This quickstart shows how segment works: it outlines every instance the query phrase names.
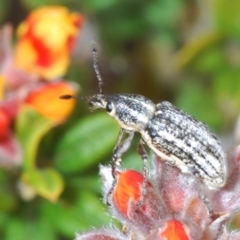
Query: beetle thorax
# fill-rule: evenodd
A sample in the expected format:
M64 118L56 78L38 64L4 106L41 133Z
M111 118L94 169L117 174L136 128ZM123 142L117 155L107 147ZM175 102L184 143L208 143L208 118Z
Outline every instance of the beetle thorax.
M116 119L121 127L122 128L126 130L140 132L138 131L144 130L148 122L152 117L155 111L155 104L151 101L143 96L131 94L115 94L117 95L112 95L106 96L107 103L111 102L113 106L113 111L108 113L110 114L109 115Z

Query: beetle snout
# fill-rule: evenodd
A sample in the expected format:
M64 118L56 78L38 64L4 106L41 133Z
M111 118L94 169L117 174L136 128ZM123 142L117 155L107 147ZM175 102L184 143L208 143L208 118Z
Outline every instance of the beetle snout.
M90 107L95 109L96 108L105 108L106 104L104 100L104 99L97 95L98 96L94 96L88 99L88 102Z

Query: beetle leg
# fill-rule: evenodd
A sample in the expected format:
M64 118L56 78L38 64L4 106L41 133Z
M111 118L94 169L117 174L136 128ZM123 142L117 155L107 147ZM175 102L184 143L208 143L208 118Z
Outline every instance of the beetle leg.
M212 218L213 220L214 216L214 212L210 202L208 198L207 197L207 193L205 188L204 190L201 179L197 179L195 180L199 182L198 192L199 196L205 205L208 211L208 213L211 219Z
M124 153L128 150L131 144L132 140L134 136L134 132L132 131L127 132L129 135L124 141L120 142L122 138L123 134L125 131L123 129L121 133L121 130L118 138L117 143L117 144L114 149L112 161L112 175L115 180L116 178L115 174L116 168L116 166L121 162L121 158Z
M143 140L141 139L138 145L138 153L141 157L143 162L143 175L144 179L141 187L141 193L140 198L138 204L141 206L143 202L145 194L146 194L147 175L147 167L148 155L146 149L145 149Z
M115 152L117 147L119 146L122 140L123 134L124 136L125 130L122 128L121 128L119 133L118 136L116 144L114 148L113 152Z
M127 132L129 135L125 140L121 142L121 140L125 131L122 129L121 128L117 142L117 143L114 149L112 161L112 165L111 163L112 169L113 183L107 195L107 204L110 204L109 198L110 199L117 181L116 176L116 172L117 164L118 166L121 161L121 158L124 153L128 150L131 144L132 140L134 136L134 132L132 131Z

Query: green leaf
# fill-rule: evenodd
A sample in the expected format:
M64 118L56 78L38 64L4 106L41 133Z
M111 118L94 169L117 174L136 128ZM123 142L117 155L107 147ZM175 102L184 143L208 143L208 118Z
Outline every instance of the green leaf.
M223 44L217 44L216 42L215 46L212 46L207 49L206 49L200 53L199 54L193 62L193 69L197 71L197 72L212 74L218 73L220 69L225 69L226 67L226 54L223 49Z
M53 121L43 116L39 113L33 108L29 106L25 105L21 109L17 116L16 123L16 133L20 143L23 149L24 162L24 166L25 170L30 169L35 167L36 155L37 150L39 143L41 139L55 124Z
M58 202L54 204L46 201L41 204L41 214L49 221L51 225L56 231L69 238L69 239L73 239L74 235L77 230L80 230L79 227L81 225L81 221L85 222L84 216L80 213L80 214L72 207L70 203L66 203Z
M12 192L12 182L11 178L12 176L5 170L0 170L0 212L9 212L13 210L17 207L18 204L16 196L14 192L13 190Z
M31 226L33 234L34 234L34 238L31 239L38 240L55 240L59 239L56 235L53 228L52 227L48 222L46 219L47 218L40 217L35 223L31 222Z
M90 116L82 120L73 126L61 140L58 145L56 151L55 160L57 168L64 172L74 172L88 168L96 163L103 157L112 150L116 141L119 129L119 128L115 121L105 113L99 113Z
M107 206L103 204L100 198L88 191L84 191L80 193L79 194L77 201L74 206L75 206L76 211L83 216L84 220L85 221L80 221L79 228L83 230L84 230L93 226L96 227L100 227L104 225L109 225L111 221L112 223L113 217L111 217L111 214L107 214L108 212Z
M148 24L152 27L156 27L164 29L173 27L178 24L179 19L180 19L183 7L182 1L178 0L164 0L160 1L152 1L147 3L144 9L144 14L143 16Z
M0 183L4 183L9 182L9 177L8 173L4 170L2 169L0 169Z
M29 10L40 7L48 5L60 5L59 0L21 0L22 3L25 8Z
M212 96L212 94L211 89L204 88L203 85L199 84L196 80L195 82L189 82L183 86L180 90L180 94L178 96L176 100L176 105L188 113L194 116L194 117L210 126L212 129L219 130L223 125L223 117L220 110L217 105L216 102Z
M221 96L224 97L228 96L229 98L234 99L239 105L240 101L239 97L240 81L239 82L240 74L240 69L235 69L225 66L225 68L219 69L218 74L216 74L216 79L215 77L213 83L214 85L213 86L216 93Z
M6 212L13 210L17 205L17 201L16 196L7 189L2 186L1 185L0 194L0 211L3 212L3 211Z
M239 39L240 35L240 24L239 26L240 18L240 1L238 0L230 0L232 1L224 0L215 0L215 12L218 25L220 29L224 32L229 35L237 36Z
M0 233L3 233L1 232L5 229L5 225L6 226L9 219L9 214L8 213L4 213L0 211Z
M118 1L114 0L100 0L102 1L96 0L90 0L86 1L83 1L81 2L82 8L84 11L84 12L93 13L97 11L100 11L108 8L115 4Z
M33 240L31 239L38 240L43 240L41 239L48 240L55 240L56 238L52 228L48 225L46 221L43 221L43 219L39 219L35 221L31 219L26 219L26 215L22 218L13 218L9 219L6 229L6 236L5 240Z
M77 189L77 191L82 191L82 189L87 189L87 190L92 192L99 193L101 192L101 184L99 180L99 176L97 174L93 174L91 175L89 174L85 176L79 176L73 175L76 177L69 177L67 180L68 187L70 187L70 189L75 188L73 189Z
M8 240L30 240L30 237L27 230L27 225L26 221L21 220L16 218L12 218L8 223L6 227L6 235L5 239Z
M108 211L97 195L85 190L78 193L78 197L74 203L60 201L55 204L46 201L41 204L41 214L46 217L52 226L65 236L72 239L76 231L83 231L88 230L93 227L101 227L104 225L109 225L111 218L108 214L107 216Z
M177 53L174 60L176 65L179 69L183 68L187 65L194 61L200 55L205 51L207 51L217 44L222 41L223 37L220 33L216 32L210 32L210 33L203 35L199 36L188 41Z
M52 169L48 168L50 169L36 170L38 169L29 170L24 173L22 177L22 181L27 182L25 183L30 184L39 195L53 202L57 200L59 196L62 192L64 187L64 182L61 176L56 170Z
M240 100L239 96L240 82L239 80L240 76L240 72L239 68L231 68L226 66L225 68L220 69L213 80L213 92L218 100L219 104L220 108L221 106L223 116L222 117L225 121L225 125L231 127L232 129L233 123L234 125L237 117L238 117L239 111Z

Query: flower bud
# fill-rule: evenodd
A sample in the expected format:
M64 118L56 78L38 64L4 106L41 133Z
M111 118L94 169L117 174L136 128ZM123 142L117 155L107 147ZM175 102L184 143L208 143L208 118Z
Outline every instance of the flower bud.
M15 53L15 62L16 66L25 71L42 77L46 79L51 79L59 77L66 73L69 63L69 56L72 49L80 27L85 19L80 14L74 13L70 13L66 8L58 6L53 7L41 7L31 12L24 22L21 23L18 29L18 38Z

